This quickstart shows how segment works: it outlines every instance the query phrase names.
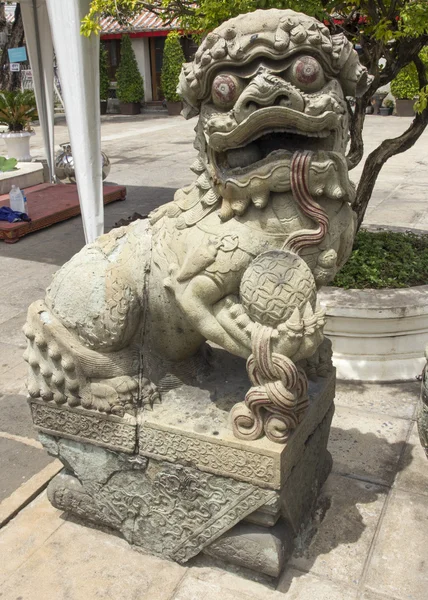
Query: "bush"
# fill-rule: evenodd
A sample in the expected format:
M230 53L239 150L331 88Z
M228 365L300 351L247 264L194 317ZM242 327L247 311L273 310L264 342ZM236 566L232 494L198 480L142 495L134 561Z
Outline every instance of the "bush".
M347 289L352 288L360 289L369 288L375 289L388 288L402 288L428 284L428 234L418 235L409 232L401 233L385 231L375 232L360 230L355 239L353 251L348 261L332 283L331 285Z
M401 69L395 78L391 83L391 92L395 98L402 99L414 99L418 94L420 89L418 77L416 68L414 64L410 63L405 68ZM428 67L428 48L424 48L419 55L427 69Z
M109 95L110 79L108 69L108 55L107 51L102 43L100 45L99 72L100 82L100 100L107 100Z
M144 98L144 85L143 78L140 74L135 56L129 36L123 35L121 43L121 59L119 67L117 71L117 84L116 93L120 102L125 103L140 103Z
M174 102L180 101L180 97L177 93L177 88L182 65L185 61L185 57L181 46L178 33L174 32L170 32L166 38L163 56L163 61L161 75L161 85L163 93L167 101Z

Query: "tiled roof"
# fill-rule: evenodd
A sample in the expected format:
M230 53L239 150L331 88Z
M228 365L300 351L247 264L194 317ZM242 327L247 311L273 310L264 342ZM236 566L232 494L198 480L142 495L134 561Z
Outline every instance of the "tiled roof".
M167 31L171 29L178 29L178 25L175 21L170 24L166 24L161 18L148 11L145 11L136 16L124 25L120 24L112 17L105 17L100 20L101 30L101 34L115 34L127 32L141 32L161 30Z

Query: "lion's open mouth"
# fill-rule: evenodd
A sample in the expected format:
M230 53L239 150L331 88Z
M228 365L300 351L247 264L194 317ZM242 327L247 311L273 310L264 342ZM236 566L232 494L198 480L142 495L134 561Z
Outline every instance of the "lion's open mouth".
M273 161L289 158L294 152L307 150L316 152L321 150L330 151L334 149L334 136L327 132L322 132L318 134L305 135L295 132L287 130L281 130L264 134L252 142L242 147L232 148L223 152L217 153L216 160L218 166L222 169L227 169L230 176L239 172L245 172L251 170L259 164L261 165Z
M315 152L335 150L338 128L337 116L330 112L318 117L309 116L285 107L270 107L258 110L243 123L230 132L224 133L213 133L210 137L211 156L219 172L220 176L227 177L243 175L265 165L283 160L290 160L292 153L307 150Z

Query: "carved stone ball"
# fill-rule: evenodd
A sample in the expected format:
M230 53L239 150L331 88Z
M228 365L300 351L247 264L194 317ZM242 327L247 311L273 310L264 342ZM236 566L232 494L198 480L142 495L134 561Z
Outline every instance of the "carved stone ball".
M316 285L311 271L303 259L291 251L274 251L266 251L255 258L244 273L240 287L240 294L242 305L253 320L264 325L275 327L289 318L296 307L302 311L307 302L314 306L316 298Z

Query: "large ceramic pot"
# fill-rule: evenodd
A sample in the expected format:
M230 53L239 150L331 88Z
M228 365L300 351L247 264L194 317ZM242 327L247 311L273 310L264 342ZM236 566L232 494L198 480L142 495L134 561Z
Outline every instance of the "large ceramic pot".
M5 141L7 149L7 158L14 158L19 162L32 162L32 157L30 153L30 137L36 134L33 132L23 131L21 132L12 132L0 133L0 137Z
M70 143L61 144L62 150L57 154L55 162L55 173L57 178L61 181L67 180L72 183L76 183L74 161L72 154ZM102 161L102 179L105 180L109 174L111 166L109 159L105 153L101 151Z
M169 115L174 116L180 115L182 108L182 103L181 101L177 102L172 102L166 101L167 108L168 112Z
M141 104L139 103L123 103L121 101L119 105L121 114L128 115L136 115L141 113Z
M333 362L337 370L337 379L376 382L407 381L414 380L420 374L425 363L424 350L428 328L428 284L409 288L372 290L344 289L329 287L322 288L318 296L320 303L326 310L327 321L323 332L332 340L333 350Z
M428 459L428 362L424 368L422 375L421 394L417 414L417 419L418 431L422 447L423 447ZM425 355L428 360L428 345L425 351Z
M414 109L415 99L400 99L396 98L396 112L397 116L404 117L414 117L415 115Z

